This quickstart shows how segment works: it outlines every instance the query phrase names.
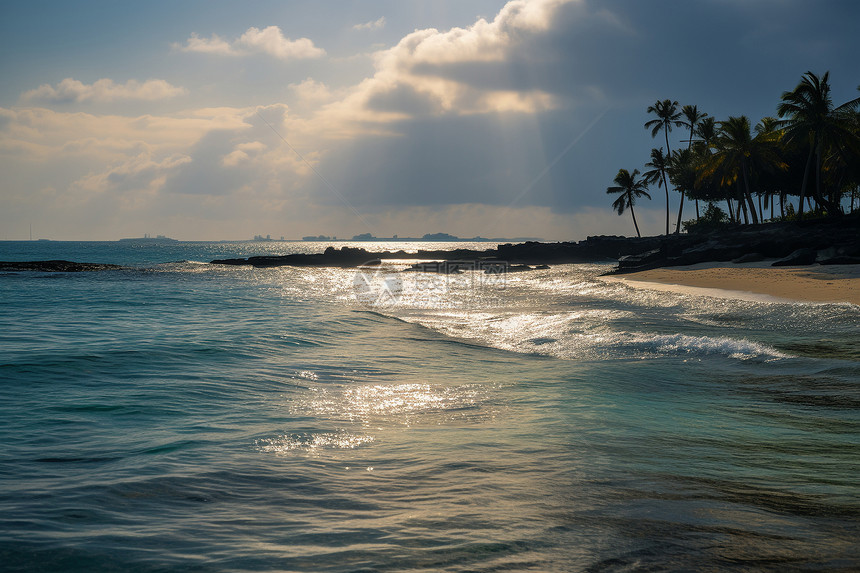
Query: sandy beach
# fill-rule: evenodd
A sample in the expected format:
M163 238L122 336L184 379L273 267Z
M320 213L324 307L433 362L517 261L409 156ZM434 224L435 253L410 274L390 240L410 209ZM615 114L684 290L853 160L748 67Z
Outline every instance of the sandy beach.
M860 305L860 265L817 265L798 267L770 267L770 261L744 264L718 263L706 263L681 267L660 268L604 278L615 281L622 281L632 286L662 290L700 289L702 294L735 298L755 298L758 294L780 299L813 302L847 302Z

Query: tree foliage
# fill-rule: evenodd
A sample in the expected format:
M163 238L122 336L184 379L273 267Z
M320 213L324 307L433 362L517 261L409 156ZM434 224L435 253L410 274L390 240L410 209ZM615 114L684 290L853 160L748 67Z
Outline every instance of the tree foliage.
M837 106L832 101L829 71L820 76L807 71L793 90L783 92L776 109L778 117L764 117L753 127L748 116L740 115L719 120L691 105L680 107L678 102L670 99L658 100L646 110L653 117L643 124L655 139L662 131L666 147L652 149L641 180L636 180L637 170L632 174L622 169L619 174L644 185L639 192L652 185L664 189L666 197L666 235L670 232L669 186L681 194L675 233L680 230L685 197L696 201L697 220L699 216L698 200L709 202L706 215L712 223L716 215L714 202L725 202L728 211L718 211L729 221L757 224L767 219L767 209L775 219L777 203L780 218L787 218L795 210L789 198L794 198L799 208L791 217L804 218L806 203L816 215L836 216L848 209L860 208L860 96ZM674 128L685 128L688 136L687 145L672 151L668 135ZM683 228L693 228L688 221ZM632 208L632 201L623 208Z

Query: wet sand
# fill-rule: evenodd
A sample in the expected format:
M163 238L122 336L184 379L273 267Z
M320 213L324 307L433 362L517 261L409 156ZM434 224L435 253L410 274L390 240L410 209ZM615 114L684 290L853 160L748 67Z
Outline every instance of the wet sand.
M732 298L754 298L758 295L787 300L813 302L849 302L860 306L860 265L817 265L797 267L770 267L770 261L742 264L720 263L704 263L690 266L662 268L603 278L608 280L621 281L631 286L661 290L681 290L675 287L692 287L702 289L701 293L717 296Z

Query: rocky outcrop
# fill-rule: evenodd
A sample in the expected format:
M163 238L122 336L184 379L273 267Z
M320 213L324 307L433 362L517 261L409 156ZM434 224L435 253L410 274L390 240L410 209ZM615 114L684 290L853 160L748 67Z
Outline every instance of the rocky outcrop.
M630 238L614 236L594 236L578 242L545 243L533 242L499 245L496 249L476 250L463 249L451 250L421 250L411 253L403 251L372 252L361 248L343 247L339 249L329 247L321 254L296 254L213 260L211 264L236 265L248 265L256 267L295 266L319 266L352 267L361 265L374 260L402 260L417 259L435 261L461 262L474 265L483 261L497 261L512 265L537 265L607 261L615 260L622 256L657 248L667 240L663 237ZM673 242L690 242L688 234L668 238ZM509 265L508 270L512 272L518 270Z
M49 260L45 261L5 262L0 262L0 271L12 272L25 271L58 272L75 272L98 271L124 268L118 265L97 263L86 263L74 262L63 260Z
M705 262L731 262L739 263L775 259L774 266L821 264L860 264L860 216L852 215L839 218L791 223L773 223L751 226L738 226L708 233L686 235L687 239L664 237L664 242L656 249L621 257L615 273L633 272L668 266L683 266Z
M804 247L794 251L787 256L773 262L771 266L786 266L809 265L815 263L817 256L817 252L813 249Z

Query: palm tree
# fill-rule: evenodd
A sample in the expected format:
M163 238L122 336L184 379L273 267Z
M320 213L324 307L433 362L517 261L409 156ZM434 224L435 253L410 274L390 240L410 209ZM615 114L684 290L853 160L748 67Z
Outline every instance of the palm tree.
M651 161L645 165L649 170L643 173L645 183L649 185L657 182L657 188L664 187L666 196L666 235L669 235L669 200L667 174L668 166L668 157L664 155L662 148L651 150Z
M758 223L756 212L749 191L749 185L747 159L752 147L752 140L749 119L744 116L739 117L731 117L726 121L719 122L719 131L715 146L716 150L703 173L708 174L720 173L721 183L725 187L735 183L739 191L739 202L746 200L751 211L753 222ZM746 218L747 209L744 203L744 212Z
M695 128L695 134L698 138L698 140L694 142L694 147L704 147L704 151L708 151L717 137L717 127L715 118L711 117L706 117L699 122Z
M771 209L771 219L773 216L773 204L775 195L779 193L781 205L784 200L785 191L781 187L781 174L777 174L774 167L782 171L788 171L788 166L784 159L784 153L782 147L783 132L779 127L780 123L776 118L766 117L761 119L754 129L755 135L753 142L757 147L758 156L749 158L754 162L759 161L764 154L767 158L763 164L757 166L757 191L759 202L760 217L764 220L763 208L767 209L769 204ZM764 199L764 204L762 209L762 195ZM756 166L752 165L754 171Z
M693 138L696 128L704 119L708 117L707 113L699 111L696 105L684 105L681 112L684 118L684 124L690 129L688 144L688 150L692 149ZM678 221L676 228L676 234L680 228L683 206L684 194L682 191L681 198L681 203L679 208ZM699 219L699 203L697 198L695 199L696 213L696 218Z
M651 200L650 195L646 192L647 185L643 179L636 179L640 172L634 169L632 174L624 169L620 169L614 180L617 186L607 187L607 194L622 193L612 204L618 215L622 215L626 208L630 209L634 224L637 233L637 237L641 237L633 207L636 200L643 196Z
M726 200L727 210L730 218L734 222L734 215L729 194L723 192L720 178L713 175L707 177L703 176L702 171L709 162L712 155L718 133L716 118L709 116L700 121L695 128L695 135L697 139L693 142L692 149L694 156L693 160L697 167L698 175L695 188L697 202L700 198L709 202Z
M687 193L691 193L695 190L697 174L694 159L693 151L689 148L685 149L676 150L669 159L667 172L670 180L676 189L681 193L682 197ZM679 216L676 226L675 233L679 233L681 222L680 209Z
M783 169L788 168L777 155L772 140L765 137L752 138L749 119L745 116L739 117L731 117L726 121L719 122L719 130L715 145L715 153L711 156L700 175L706 177L719 173L723 185L727 186L733 183L738 187L738 199L742 204L745 214L748 206L753 223L758 223L759 219L752 197L752 179L755 174L778 168Z
M821 180L823 157L828 146L850 142L853 146L857 137L851 130L847 121L848 113L857 108L860 103L860 98L852 100L836 108L833 107L829 83L829 71L820 77L808 70L794 90L783 93L777 110L780 117L785 119L780 122L780 126L785 128L786 142L809 146L809 150L801 186L799 210L799 215L802 216L810 169L814 163L816 183L812 196L817 204L826 208L834 215L839 207L826 199L822 193Z
M666 139L667 156L671 156L671 150L668 139L668 133L672 131L672 127L685 127L686 125L681 119L681 112L678 111L678 102L667 99L666 100L658 101L653 105L647 108L647 112L656 114L657 118L647 121L644 125L646 129L651 129L652 138L655 138L660 131L663 131Z

